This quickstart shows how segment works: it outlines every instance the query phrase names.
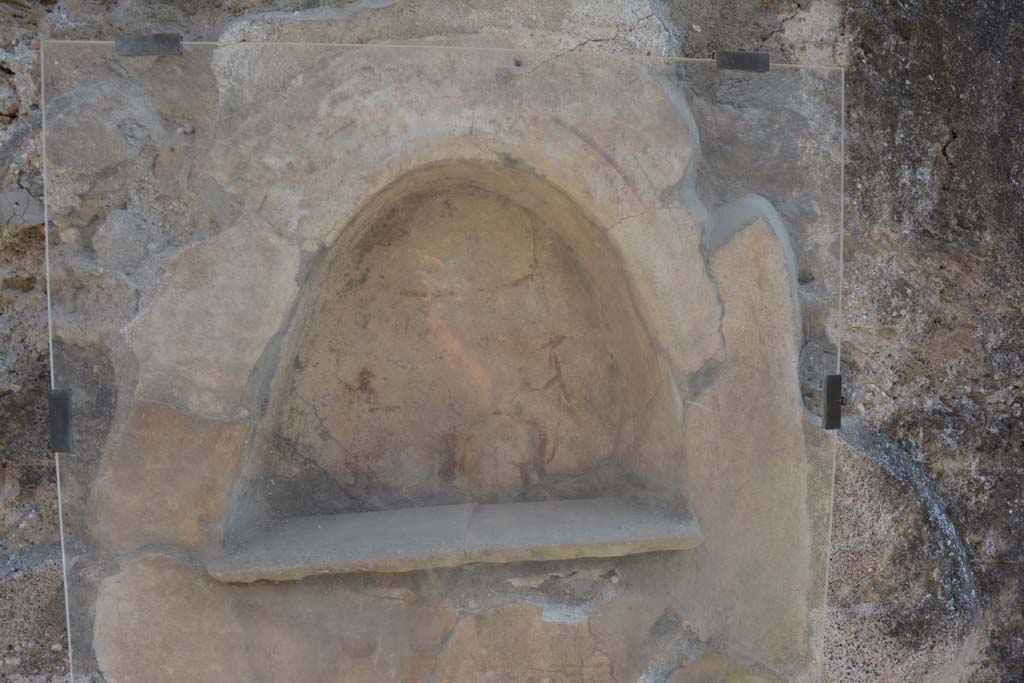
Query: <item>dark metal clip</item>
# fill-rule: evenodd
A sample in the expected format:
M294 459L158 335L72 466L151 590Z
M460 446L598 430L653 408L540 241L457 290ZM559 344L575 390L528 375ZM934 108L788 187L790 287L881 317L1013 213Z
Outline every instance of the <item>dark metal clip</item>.
M823 399L824 403L822 416L823 428L827 430L837 430L841 428L842 408L844 401L842 394L842 374L826 375L824 384Z
M714 52L716 68L726 70L736 70L762 73L770 71L770 57L768 52L715 51Z
M165 55L182 55L182 35L175 33L158 33L154 34L121 34L116 37L116 50L119 55L126 56Z
M71 389L50 389L48 393L49 401L50 450L54 452L70 453L73 449Z

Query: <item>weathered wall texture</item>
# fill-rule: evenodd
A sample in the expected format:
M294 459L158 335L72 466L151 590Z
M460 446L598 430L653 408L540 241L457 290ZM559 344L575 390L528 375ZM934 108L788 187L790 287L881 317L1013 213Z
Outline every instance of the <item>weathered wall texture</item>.
M1024 7L1016 3L943 1L933 4L772 0L717 3L686 0L650 1L586 11L548 3L479 3L476 12L438 2L380 2L310 10L315 17L345 19L349 40L485 32L496 27L570 49L609 49L705 56L718 47L768 50L783 60L847 66L846 338L843 367L848 379L848 414L857 416L838 455L827 649L827 678L834 681L1017 681L1024 675L1024 543L1020 529L1024 520L1024 239L1019 222L1024 192L1024 93L1019 58L1024 42ZM118 30L178 30L193 38L215 38L234 17L268 9L261 3L235 2L223 6L80 2L33 3L20 0L0 8L0 318L0 679L44 681L64 672L63 611L52 462L45 450L45 390L48 380L41 210L38 37L108 38ZM404 35L380 36L374 16L382 12L415 15ZM478 625L466 621L451 636L473 642ZM270 9L302 10L311 3L279 2ZM707 661L708 671L723 677L722 663ZM101 410L110 397L89 397ZM245 35L245 21L230 29ZM607 577L593 577L598 591Z
M90 45L46 44L47 197L55 376L81 397L105 387L117 397L114 415L84 414L76 425L80 443L61 480L76 673L102 672L110 683L197 679L173 594L135 590L159 583L159 564L190 564L194 589L218 603L223 618L285 590L296 602L276 630L290 641L325 637L312 618L345 626L344 604L373 597L384 586L474 625L472 639L433 637L440 662L434 681L524 680L544 669L552 681L575 679L580 656L597 681L616 676L661 681L703 649L728 657L729 666L797 681L817 680L812 637L823 607L829 483L836 436L812 427L800 399L801 331L814 335L830 292L817 282L838 284L839 80L835 72L708 76L709 69L571 50L550 53L386 48L357 50L252 43L193 47L170 59L117 59ZM594 545L593 527L583 518L551 548L537 541L529 555L515 554L519 532L555 529L570 498L633 494L695 513L705 538L699 549L631 557ZM366 611L366 621L397 636L376 644L364 636L332 662L314 658L303 681L333 681L339 670L362 669L358 681L424 680L429 659L392 669L412 645L396 634L434 627L430 614ZM361 555L339 538L336 518L302 521L277 552L267 552L265 524L302 514L384 509L386 548ZM332 576L294 586L213 587L209 579L296 578L343 567L318 553L333 546L365 568L436 567L467 560L565 560L558 564L482 565L434 574ZM703 163L757 162L752 151L772 147L771 170L782 192L797 184L800 194L776 214L766 202L732 199L746 185L731 165L706 174L686 193L699 139ZM541 572L571 577L582 569L620 578L615 593L583 609L590 589L567 587L565 599L531 597L543 611L495 611ZM824 121L827 127L792 125L781 141L767 125L724 151L733 106L790 121ZM283 17L248 21L246 31L296 37L340 28L323 17L310 26ZM531 510L529 520L473 513L464 543L458 510L423 507L471 501ZM268 671L251 649L220 680L261 680ZM538 632L493 660L472 645ZM348 532L380 539L382 529L346 518ZM106 354L117 374L99 378L88 366ZM676 75L699 110L693 128ZM263 619L241 624L240 635L251 644ZM591 664L591 629L607 654ZM142 630L132 612L159 615ZM603 524L628 525L603 506ZM584 553L615 560L572 562Z

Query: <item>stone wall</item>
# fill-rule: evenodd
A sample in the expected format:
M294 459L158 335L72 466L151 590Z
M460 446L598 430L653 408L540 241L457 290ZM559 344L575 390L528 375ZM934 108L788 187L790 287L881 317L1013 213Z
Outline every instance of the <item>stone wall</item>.
M941 2L933 5L780 1L709 3L686 0L610 3L478 3L472 12L440 1L366 2L311 8L309 3L230 3L223 6L80 2L33 3L22 0L2 5L0 69L0 350L0 665L0 676L16 680L58 680L64 669L63 607L52 461L45 450L45 390L48 380L41 204L38 38L45 37L107 38L120 30L176 30L192 38L215 38L225 30L244 36L254 28L245 18L269 10L303 11L311 19L303 39L373 40L502 30L566 49L604 49L706 56L715 48L765 49L781 60L847 66L846 339L843 358L848 383L847 416L855 416L838 455L827 644L829 681L1014 681L1024 673L1024 587L1021 582L1023 502L1024 237L1018 224L1024 184L1024 138L1019 113L1024 103L1019 67L1024 11L1014 4ZM264 20L256 38L277 38ZM458 637L472 638L475 625L467 622Z

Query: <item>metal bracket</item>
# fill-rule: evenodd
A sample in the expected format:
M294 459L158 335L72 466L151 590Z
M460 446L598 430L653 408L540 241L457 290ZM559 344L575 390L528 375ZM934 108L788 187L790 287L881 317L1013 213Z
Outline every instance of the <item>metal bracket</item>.
M54 452L70 453L73 449L72 418L72 412L71 389L50 389L48 393L49 403L50 450Z
M175 33L157 33L155 34L123 34L117 36L115 45L118 54L124 56L165 55L182 55L182 35Z
M770 55L766 52L717 51L714 52L716 69L735 70L762 73L768 72L770 67Z
M824 384L822 421L824 430L837 430L841 428L842 408L844 401L842 394L842 374L826 375Z

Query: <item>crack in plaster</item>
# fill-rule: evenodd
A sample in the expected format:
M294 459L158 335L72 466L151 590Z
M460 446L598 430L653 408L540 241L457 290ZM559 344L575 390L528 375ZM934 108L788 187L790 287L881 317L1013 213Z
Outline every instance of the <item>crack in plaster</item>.
M461 621L463 617L461 615L457 615L452 625L442 637L433 663L427 679L427 683L434 683L437 669L440 663L441 658L445 652L450 641Z
M573 47L569 49L555 54L543 60L525 73L524 76L529 75L542 67L546 64L578 50L591 43L599 43L616 41L623 37L632 35L643 22L649 19L656 17L656 13L652 12L637 20L632 26L627 29L617 29L612 36L589 38L577 44Z

